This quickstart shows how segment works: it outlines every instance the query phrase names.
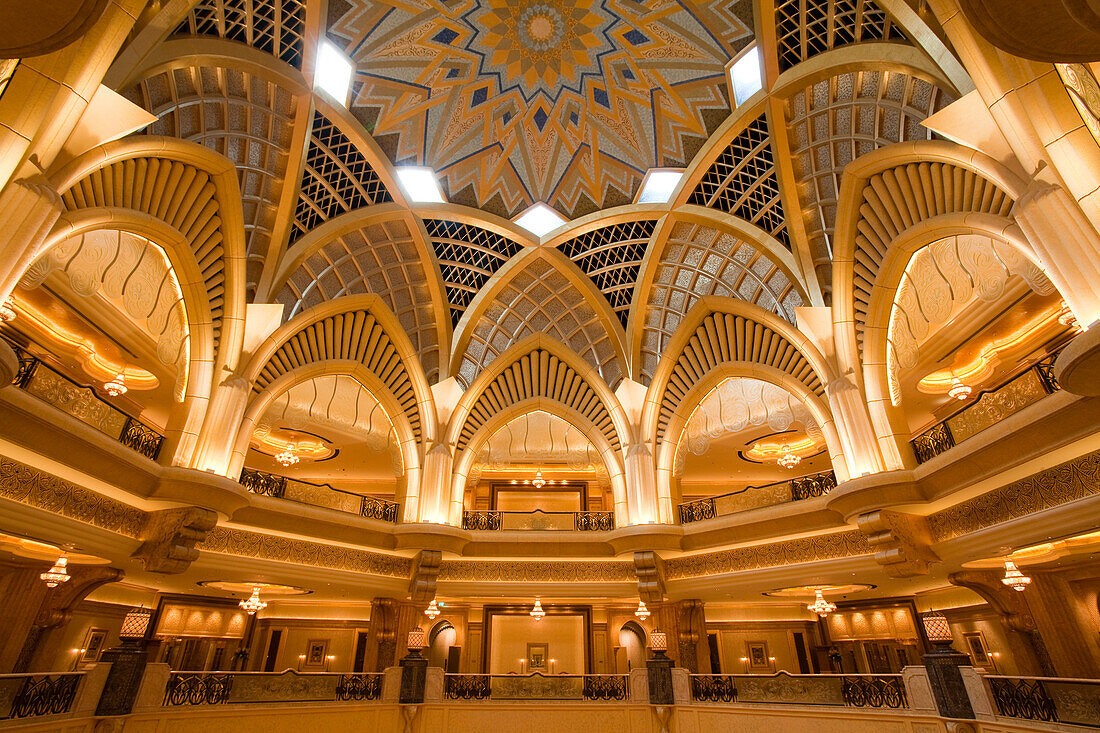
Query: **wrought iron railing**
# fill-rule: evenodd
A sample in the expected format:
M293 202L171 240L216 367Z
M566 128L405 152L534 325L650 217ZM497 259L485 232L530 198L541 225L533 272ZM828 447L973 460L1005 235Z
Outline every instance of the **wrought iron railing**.
M165 691L164 706L219 704L227 703L232 688L233 676L229 673L195 673L177 672L170 675Z
M163 706L210 705L241 703L324 701L360 702L381 700L383 677L381 673L300 673L290 670L280 673L240 672L172 672L166 685Z
M444 676L444 698L450 700L483 700L492 699L515 700L580 700L597 702L604 701L624 701L629 698L628 676L615 674L563 675L533 673L528 675L448 674Z
M626 675L585 675L583 686L583 696L585 700L594 701L622 701L627 699L628 684Z
M842 691L845 704L850 707L860 707L901 709L909 707L906 692L901 675L861 675L857 676L844 676Z
M913 438L910 442L918 464L926 462L945 452L980 432L1043 398L1061 389L1052 369L1059 352L1055 352L1009 378L996 387L979 393L965 405L945 419Z
M164 437L148 426L120 410L98 396L94 388L76 382L46 364L13 342L8 341L19 361L19 368L12 381L13 385L94 428L140 454L154 461L158 460Z
M381 698L383 676L379 673L358 673L354 674L342 674L336 690L337 701L356 701L377 700Z
M703 702L723 702L727 703L735 701L737 692L734 676L724 675L716 675L696 674L690 676L692 700Z
M480 700L489 699L491 695L490 675L481 674L445 674L444 697L451 700Z
M600 531L609 531L615 529L614 513L609 511L567 512L547 512L540 510L521 512L486 510L466 510L463 515L463 528L468 530L485 531L510 530Z
M365 517L393 523L397 522L399 505L395 502L371 496L366 496L337 489L327 484L317 484L290 478L253 469L243 468L238 482L252 493L355 514Z
M1056 705L1049 694L1042 679L1014 678L985 676L999 715L1006 717L1038 721L1059 722ZM1100 727L1100 720L1091 724Z
M3 704L0 700L0 710L3 714L3 719L16 719L68 713L72 707L83 675L79 673L63 674L3 676L0 679L0 688L6 688L2 697L7 697L10 693L10 706L3 712Z
M678 506L681 525L736 513L747 509L809 499L826 495L838 485L834 472L828 471L783 481L757 486L750 486L723 494L683 503Z

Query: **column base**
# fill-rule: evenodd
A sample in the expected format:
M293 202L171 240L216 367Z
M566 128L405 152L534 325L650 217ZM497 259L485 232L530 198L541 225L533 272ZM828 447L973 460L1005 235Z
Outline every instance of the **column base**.
M923 662L928 674L928 678L940 716L947 718L966 719L974 719L975 716L960 668L971 664L968 655L960 653L949 648L923 655Z
M662 653L652 658L647 661L649 703L653 705L673 705L675 701L672 672L673 661Z

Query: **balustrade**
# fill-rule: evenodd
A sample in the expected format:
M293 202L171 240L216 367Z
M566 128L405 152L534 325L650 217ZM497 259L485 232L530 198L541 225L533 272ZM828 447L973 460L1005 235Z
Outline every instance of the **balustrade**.
M725 675L711 675L697 674L690 677L692 699L701 702L734 702L736 698L736 684L733 676Z
M281 673L241 672L173 672L166 683L163 706L210 705L238 703L291 702L375 701L382 697L382 675L378 673L300 673L289 670Z
M340 490L326 484L315 484L257 470L244 468L238 481L251 493L278 498L354 514L369 518L392 523L397 523L399 506L396 502Z
M840 707L891 709L907 709L909 704L901 675L792 675L786 672L779 672L772 675L691 675L691 691L693 700L700 702L784 704L799 705L828 705Z
M990 690L998 715L1007 718L1096 727L1100 727L1100 681L1093 679L1015 677L987 675L984 679Z
M445 674L444 698L450 700L580 700L596 702L626 701L628 697L627 675L592 674L588 675L548 675L534 673L529 675Z
M829 471L759 486L752 486L715 496L683 503L678 506L681 524L711 519L765 506L771 506L788 502L805 500L826 495L838 485L833 471Z
M19 719L49 715L63 714L70 712L83 676L79 673L65 674L23 675L0 675L0 719Z
M479 531L520 530L589 531L609 531L615 529L614 513L606 511L584 512L545 512L541 510L526 512L510 512L487 510L466 510L463 515L463 529Z

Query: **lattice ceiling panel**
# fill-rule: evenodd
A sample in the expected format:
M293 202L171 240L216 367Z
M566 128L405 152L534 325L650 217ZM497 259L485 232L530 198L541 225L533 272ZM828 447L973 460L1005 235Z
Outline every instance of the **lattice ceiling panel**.
M776 28L780 69L784 71L799 63L831 49L857 43L872 41L908 41L903 32L873 0L782 0L776 4Z
M305 21L305 2L301 0L200 0L175 30L175 35L202 35L219 37L244 43L271 54L298 69L302 67L303 40Z
M320 224L340 214L370 205L393 201L391 196L373 168L351 140L341 132L337 126L320 112L315 112L303 171L291 238L292 243Z
M648 220L613 225L600 228L570 240L559 246L561 251L579 266L593 281L606 298L625 328L628 318L634 288L643 259L657 220Z
M245 224L247 255L246 279L249 298L254 292L265 263L272 255L270 243L292 135L294 97L288 90L239 70L215 67L189 67L161 73L142 82L126 94L160 119L145 130L150 134L178 137L205 145L232 160L237 166Z
M716 295L741 299L776 313L794 324L794 308L807 304L800 291L770 258L752 246L728 233L704 226L682 222L674 227L656 270L644 313L640 372L646 383L651 381L660 359L685 315L702 296Z
M426 219L424 223L436 253L450 304L453 324L456 324L470 302L485 283L504 263L522 249L522 245L498 234L475 226L444 220Z
M774 236L790 250L791 245L785 218L767 120L762 114L739 134L711 165L692 194L689 203L714 208L744 219L757 225Z
M466 386L504 351L515 343L533 333L546 333L571 348L594 367L613 389L622 378L622 366L611 338L598 313L575 285L549 262L539 257L509 281L482 314L473 329L456 376Z
M835 225L837 200L843 169L853 160L884 146L903 141L931 139L931 132L920 124L928 116L954 101L953 96L931 83L900 72L864 71L844 74L821 81L794 95L786 107L800 196L806 221L806 227L819 281L827 292L831 290L832 261L831 242Z
M436 381L439 369L439 344L427 273L410 231L404 222L397 220L353 230L340 236L313 251L290 277L283 289L276 296L276 301L285 304L284 320L308 308L342 296L364 293L377 293L394 313L410 338L420 358L430 383Z

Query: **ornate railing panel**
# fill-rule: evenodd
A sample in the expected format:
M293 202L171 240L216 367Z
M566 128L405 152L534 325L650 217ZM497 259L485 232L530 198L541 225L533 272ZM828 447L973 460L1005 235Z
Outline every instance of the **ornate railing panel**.
M900 709L909 707L903 681L900 675L878 675L876 676L848 676L844 677L842 692L845 704L850 707L866 707Z
M486 531L609 531L615 528L614 513L602 511L586 512L546 512L538 509L528 512L484 510L465 510L463 516L463 528L469 530Z
M489 699L491 695L490 676L478 674L445 674L444 697L451 700L480 700Z
M71 674L0 676L0 719L15 719L67 713L71 710L82 676L78 673Z
M153 461L158 459L164 438L153 429L128 415L99 397L93 388L79 384L50 367L17 345L9 342L19 359L19 370L11 382L15 386L92 427Z
M597 512L578 512L574 514L574 528L578 531L609 531L615 529L614 512L599 511Z
M337 701L354 701L377 700L381 698L383 676L379 673L360 673L356 674L342 674L336 690Z
M360 509L360 515L366 517L396 524L398 515L398 503L369 496L363 496Z
M251 493L283 499L300 503L359 515L364 517L393 523L397 522L399 505L395 502L340 490L326 484L316 484L244 467L238 481Z
M227 703L232 687L233 677L230 673L172 673L165 688L164 706L219 704Z
M733 514L755 508L814 498L826 495L837 485L836 477L832 470L784 481L758 486L749 486L738 490L715 496L683 503L679 505L680 522L684 524Z
M1060 389L1053 372L1053 365L1058 353L1050 355L993 389L981 392L968 404L944 420L912 439L911 444L918 463L923 463L939 455Z
M723 702L727 703L736 701L737 692L736 683L733 676L725 675L713 675L693 674L690 678L692 699L701 702Z
M282 498L285 491L287 479L285 477L252 469L243 468L238 482L251 493L278 498Z
M486 531L494 531L501 529L501 512L491 511L470 511L468 510L463 512L463 529L469 530Z
M627 699L627 675L585 675L583 689L583 696L585 700L594 701L622 701Z
M986 677L999 715L1007 717L1041 721L1058 722L1058 717L1054 702L1047 693L1041 680L1014 679Z

